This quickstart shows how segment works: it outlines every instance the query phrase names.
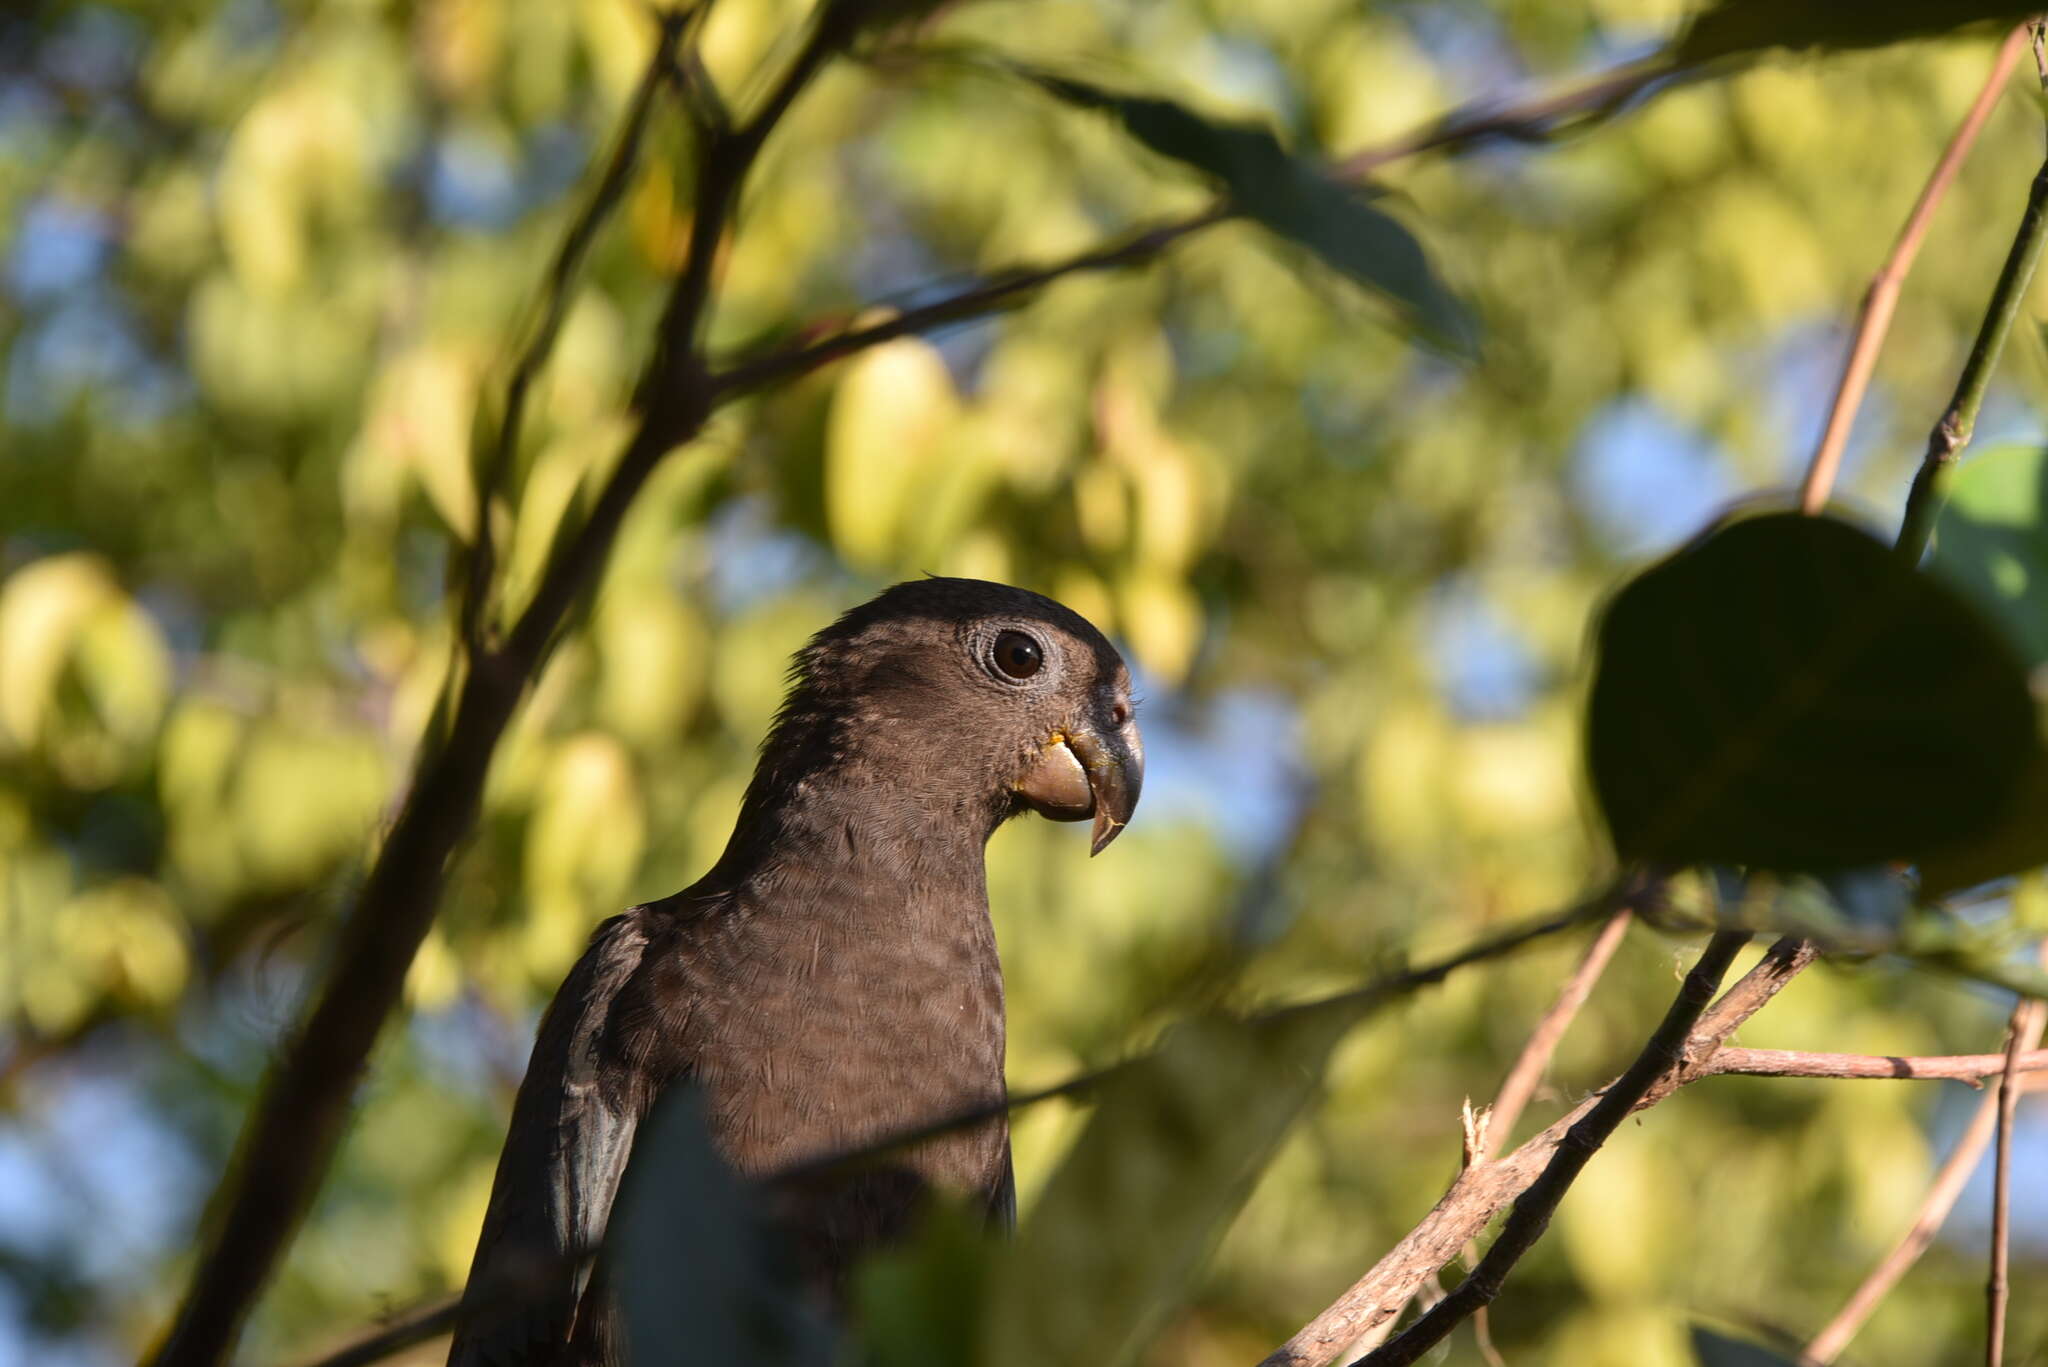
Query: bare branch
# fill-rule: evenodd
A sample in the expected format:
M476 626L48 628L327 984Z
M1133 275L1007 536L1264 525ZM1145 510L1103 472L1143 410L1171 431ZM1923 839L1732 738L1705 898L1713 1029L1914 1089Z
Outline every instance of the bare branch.
M1985 1078L1999 1075L2009 1069L2016 1074L2048 1071L2048 1050L2024 1050L2010 1055L2006 1053L1944 1056L1881 1056L1730 1047L1720 1048L1697 1072L1697 1076L1724 1075L1836 1079L1959 1080L1975 1085Z
M1436 1345L1476 1309L1496 1299L1510 1270L1539 1240L1576 1177L1623 1120L1644 1102L1659 1080L1679 1073L1693 1029L1707 1008L1735 956L1751 938L1747 931L1716 932L1687 976L1662 1022L1631 1066L1563 1136L1541 1172L1515 1204L1504 1228L1476 1269L1411 1326L1361 1361L1371 1367L1406 1367Z
M1822 436L1808 466L1801 491L1801 509L1808 514L1818 513L1826 505L1839 471L1842 454L1886 338L1900 292L1935 213L1995 105L2023 47L2027 25L2017 26L2000 48L1981 89L1932 170L1885 261L1870 282L1860 308L1853 339Z
M1508 1138L1570 1025L1621 944L1633 914L1631 909L1623 906L1607 919L1516 1059L1489 1110L1489 1119L1474 1161L1486 1161Z
M2013 1014L1996 1097L1996 1144L1990 1256L1986 1290L1987 1308L1986 1367L2002 1367L2009 1294L2009 1237L2012 1134L2019 1091L2018 1078L2027 1049L2026 1041L2040 1037L2045 1003L2039 1000L2022 1001Z
M1393 1318L1438 1270L1453 1260L1496 1214L1528 1189L1569 1130L1598 1103L1599 1092L1537 1135L1499 1159L1464 1170L1432 1210L1350 1288L1261 1363L1260 1367L1324 1367L1358 1340ZM1789 936L1775 943L1755 966L1699 1018L1684 1046L1684 1066L1656 1081L1634 1107L1646 1109L1702 1074L1702 1065L1734 1031L1814 960L1812 944Z
M272 1068L209 1214L209 1228L187 1297L152 1361L156 1367L213 1367L226 1359L243 1322L310 1204L343 1133L351 1096L435 914L451 857L473 827L484 779L500 735L543 663L570 609L604 564L628 507L664 454L699 431L714 405L696 338L711 298L712 266L743 182L766 137L832 51L820 23L751 124L702 148L690 245L642 383L639 424L588 518L550 563L502 649L472 657L443 696L446 732L428 737L409 792L340 932L332 966L309 1013ZM649 68L659 80L669 64L659 45Z
M676 59L677 47L696 12L662 11L656 49L631 98L612 153L594 189L562 238L547 273L540 316L510 375L496 433L475 484L475 542L471 549L460 611L461 638L472 659L488 651L488 600L496 570L492 505L519 449L529 392L549 358L569 308L572 287L599 229L621 200L635 168L657 95Z
M873 324L846 328L814 340L738 362L714 375L712 385L722 400L809 373L835 361L896 338L986 316L1020 303L1048 284L1070 276L1145 264L1184 238L1236 216L1232 206L1220 200L1199 212L1152 226L1055 262L996 270L971 281L952 294ZM1504 107L1494 102L1475 102L1381 145L1356 152L1334 163L1333 172L1344 179L1359 179L1385 165L1428 152L1456 150L1502 138L1536 142L1555 136L1569 124L1608 117L1637 97L1688 74L1661 60L1621 66L1579 87ZM821 328L801 328L801 335L815 337Z
M1936 1174L1907 1233L1861 1283L1838 1313L1808 1342L1800 1360L1809 1367L1823 1367L1837 1359L1881 1301L1915 1263L1938 1232L1990 1142L2001 1110L2001 1092L1990 1092L1980 1102L1950 1154ZM2039 1001L2022 1001L2009 1020L2011 1045L2023 1051L2018 1057L2026 1070L2047 1065L2048 1053L2033 1048L2041 1040L2043 1015ZM2007 1055L1963 1056L1969 1065L1991 1060L1992 1066L1969 1075L1981 1078L2004 1070Z

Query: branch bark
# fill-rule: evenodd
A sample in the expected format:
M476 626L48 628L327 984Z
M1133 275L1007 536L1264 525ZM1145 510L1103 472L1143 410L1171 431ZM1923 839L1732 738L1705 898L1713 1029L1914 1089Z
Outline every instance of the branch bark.
M1487 1160L1509 1136L1564 1036L1622 942L1634 912L1625 905L1613 913L1603 925L1551 1007L1539 1021L1508 1074L1488 1112L1485 1127L1473 1158L1480 1163Z
M2019 1090L2018 1081L2029 1042L2040 1037L2046 1004L2039 1000L2021 1001L2012 1015L1995 1101L1996 1119L1996 1146L1990 1256L1986 1290L1987 1304L1986 1367L2002 1367L2009 1295L2009 1234L2012 1136Z
M1560 1138L1543 1169L1516 1203L1502 1231L1478 1266L1454 1289L1402 1333L1362 1360L1366 1367L1408 1367L1441 1341L1460 1323L1499 1295L1509 1271L1540 1239L1562 1199L1585 1166L1627 1116L1643 1104L1660 1079L1678 1074L1693 1028L1708 1007L1733 959L1752 937L1745 931L1720 931L1714 935L1681 986L1665 1016L1636 1060Z
M1259 1367L1326 1367L1353 1343L1391 1318L1499 1212L1529 1189L1572 1126L1592 1110L1602 1094L1597 1093L1543 1131L1499 1159L1465 1169L1428 1215L1347 1291L1264 1360ZM1761 961L1700 1016L1686 1040L1680 1067L1656 1080L1634 1105L1634 1110L1646 1109L1702 1074L1704 1065L1729 1035L1780 991L1815 958L1813 945L1789 936L1773 944Z
M816 31L747 130L704 147L687 261L672 291L659 339L640 388L641 421L587 521L550 565L503 647L467 655L451 673L452 704L445 739L425 745L411 788L340 931L334 961L311 1010L272 1068L211 1209L193 1281L153 1362L158 1367L210 1367L225 1360L251 1308L309 1207L340 1142L354 1089L434 916L453 855L472 829L490 760L513 711L540 670L574 602L597 577L628 508L664 453L695 436L713 408L698 338L711 295L712 266L740 188L763 141L826 56ZM651 69L658 80L673 56L658 43Z
M1995 1130L2001 1106L2000 1094L1994 1091L1983 1098L1932 1182L1913 1221L1904 1236L1867 1276L1836 1315L1811 1338L1800 1358L1805 1367L1825 1367L1840 1356L1876 1308L1932 1242L1977 1165ZM2011 1044L2023 1050L2019 1057L2027 1071L2048 1066L2048 1052L2032 1048L2041 1039L2043 1015L2037 1002L2021 1002L2009 1020ZM1965 1056L1969 1066L1995 1059L1993 1066L1973 1075L1983 1078L2006 1068L2006 1055Z

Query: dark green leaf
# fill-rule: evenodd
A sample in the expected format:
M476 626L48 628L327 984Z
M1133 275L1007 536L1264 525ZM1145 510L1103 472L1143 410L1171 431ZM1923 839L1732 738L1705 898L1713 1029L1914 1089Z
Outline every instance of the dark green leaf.
M1331 178L1314 164L1290 155L1271 131L1260 126L1211 121L1170 100L1120 94L1055 75L1027 70L1024 74L1063 100L1114 115L1136 139L1153 151L1196 168L1220 182L1234 209L1275 233L1302 246L1357 283L1394 300L1435 342L1468 353L1474 345L1474 329L1468 313L1436 276L1420 243L1402 224L1375 206L1368 191Z
M2015 23L2039 11L2039 4L2005 0L1862 0L1854 4L1839 0L1723 0L1694 19L1676 48L1676 59L1687 64L1775 49L1846 49L1872 47L1949 32L1982 22Z
M1327 1053L1354 1016L1325 1011L1258 1026L1221 1019L1203 1019L1175 1029L1155 1055L1108 1084L1087 1127L1041 1197L1015 1246L1002 1256L983 1331L983 1362L989 1367L1034 1367L1048 1363L1116 1364L1129 1361L1164 1317L1184 1301L1201 1264L1293 1121L1319 1086Z
M1588 756L1593 785L1620 855L1677 865L1719 863L1819 872L1922 857L1956 844L2001 818L2039 747L2024 672L2010 649L1964 600L1937 580L1909 569L1873 538L1837 520L1780 514L1733 521L1639 576L1610 603L1598 626L1596 672L1589 705Z
M1797 1358L1759 1344L1730 1337L1695 1324L1691 1330L1691 1344L1700 1367L1794 1367Z
M975 1361L992 1243L986 1217L945 1203L932 1211L910 1244L886 1251L864 1262L856 1271L853 1299L862 1367L961 1367Z
M661 1100L639 1131L607 1237L605 1257L635 1361L646 1363L697 1362L812 1365L831 1361L831 1334L800 1292L797 1277L759 1209L755 1193L743 1186L714 1151L705 1122L702 1098L693 1088L677 1087Z

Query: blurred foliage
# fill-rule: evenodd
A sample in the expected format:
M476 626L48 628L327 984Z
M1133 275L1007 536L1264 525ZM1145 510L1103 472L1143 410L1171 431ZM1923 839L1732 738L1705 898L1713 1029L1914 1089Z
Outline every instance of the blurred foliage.
M1685 87L1570 141L1392 165L1372 208L1415 235L1480 326L1470 365L1419 349L1329 264L1240 222L1189 239L1156 268L1074 277L994 322L891 345L733 408L660 469L627 523L587 623L567 639L497 757L480 830L410 981L411 1018L380 1051L344 1160L253 1330L252 1360L302 1353L463 1276L536 1012L603 915L693 880L722 845L793 644L889 579L924 571L1005 579L1051 592L1123 639L1145 678L1153 784L1129 836L1091 863L1071 831L1017 822L989 850L1020 1088L1122 1055L1198 1005L1324 991L1573 897L1608 868L1578 777L1582 645L1595 607L1624 571L1702 527L1736 489L1788 483L1819 425L1846 315L1990 60L1984 33L1760 67ZM426 727L450 652L450 553L474 519L470 432L500 392L539 280L654 40L636 0L30 0L0 17L0 1014L9 1038L0 1149L0 1357L127 1361L169 1309L200 1202ZM1935 1087L1718 1079L1660 1106L1596 1160L1492 1317L1510 1362L1682 1364L1692 1315L1816 1326L1904 1224L1952 1119ZM832 67L770 144L725 260L714 341L729 350L1021 260L1045 260L1206 200L1202 179L1026 83L895 54ZM1340 153L1402 132L1462 99L1563 79L1646 50L1686 20L1678 1L988 0L945 10L932 33L1100 88L1158 95L1218 128L1265 125L1298 157ZM1563 943L1453 980L1337 1043L1322 1096L1290 1132L1151 1357L1195 1366L1256 1361L1422 1215L1457 1166L1459 1100L1488 1094L1575 952ZM670 114L573 297L510 474L505 608L524 601L559 526L620 450L630 386L688 225L686 139ZM1850 457L1850 496L1889 513L1958 368L2040 152L2037 111L2008 100L1934 222ZM1808 973L1745 1034L1745 1043L1900 1054L1992 1048L2003 1001L1881 962ZM1676 943L1639 928L1561 1053L1532 1125L1631 1055L1670 992ZM1858 1350L1878 1367L1943 1359L1977 1333L1981 1257L1943 1244L1882 1309ZM705 28L705 62L728 92L789 49L798 0L720 0ZM2028 327L1982 425L1988 437L2039 437L2048 352ZM1027 1217L1084 1118L1062 1103L1019 1116L1017 1172ZM2048 1278L2048 1212L2031 1208L2014 1276ZM2014 1343L2048 1334L2048 1297L2019 1295ZM878 1324L895 1286L931 1284L902 1264L872 1279Z

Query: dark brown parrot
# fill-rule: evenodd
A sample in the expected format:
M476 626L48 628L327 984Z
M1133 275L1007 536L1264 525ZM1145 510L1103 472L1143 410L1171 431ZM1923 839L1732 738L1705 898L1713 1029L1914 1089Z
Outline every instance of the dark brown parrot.
M937 578L896 585L818 633L796 657L789 694L767 738L725 853L697 884L604 922L544 1016L497 1172L450 1367L613 1364L622 1358L613 1300L584 1254L600 1245L637 1130L659 1096L682 1083L699 1089L715 1148L738 1173L756 1177L1005 1097L1003 982L987 904L983 848L998 824L1028 808L1058 820L1094 819L1092 851L1101 852L1131 816L1142 782L1142 752L1125 664L1094 626L1049 598L993 582ZM902 1234L931 1188L962 1194L1007 1225L1014 1205L1007 1123L1000 1118L929 1141L884 1166L781 1193L774 1211L805 1283L831 1299L856 1256Z

